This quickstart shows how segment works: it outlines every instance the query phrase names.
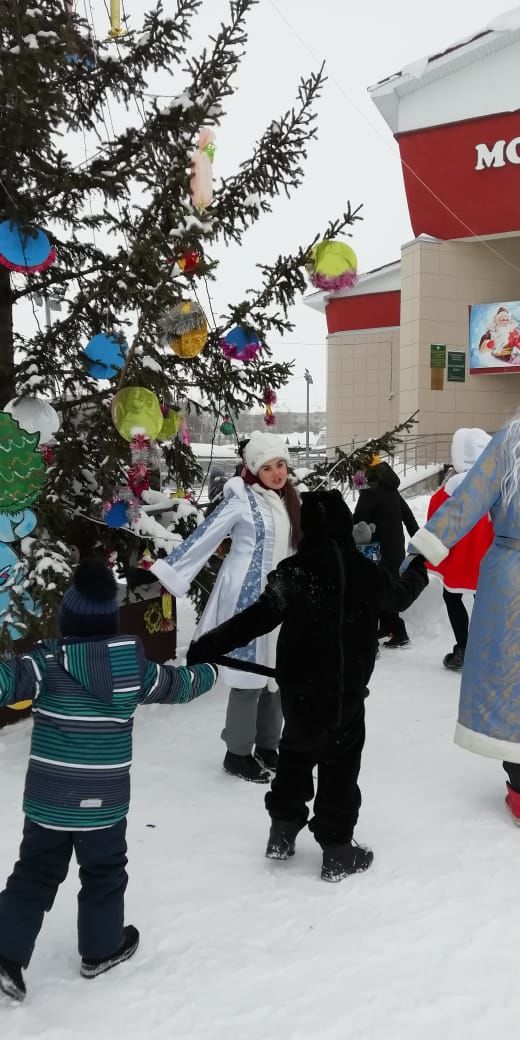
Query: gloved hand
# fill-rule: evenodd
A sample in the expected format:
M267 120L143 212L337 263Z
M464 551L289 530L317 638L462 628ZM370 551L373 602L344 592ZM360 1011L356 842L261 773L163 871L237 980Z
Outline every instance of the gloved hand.
M216 645L211 633L208 633L201 636L198 640L192 641L188 649L186 661L187 665L201 664L206 663L212 663L221 653Z
M353 525L353 537L356 545L361 545L368 544L372 541L372 536L376 529L376 525L372 523L369 524L364 521L358 523Z
M410 566L425 567L425 557L418 553L412 551L407 554L400 567L399 574L402 575L407 571Z
M159 581L157 577L150 569L135 567L128 567L125 575L127 580L128 589L134 590L135 588L148 586Z

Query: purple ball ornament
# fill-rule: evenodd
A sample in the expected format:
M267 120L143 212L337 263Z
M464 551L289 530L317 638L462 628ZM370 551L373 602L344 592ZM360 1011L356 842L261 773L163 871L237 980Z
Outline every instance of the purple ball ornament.
M253 359L258 353L262 349L262 345L256 332L252 329L247 328L243 326L237 326L224 335L220 342L220 347L224 356L231 360L236 360L247 363Z

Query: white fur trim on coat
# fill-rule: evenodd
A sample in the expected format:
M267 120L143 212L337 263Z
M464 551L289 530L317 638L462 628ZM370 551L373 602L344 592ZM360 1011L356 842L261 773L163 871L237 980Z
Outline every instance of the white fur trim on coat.
M498 738L488 736L465 727L459 722L456 726L454 740L457 745L471 752L487 757L520 764L520 744Z
M417 552L425 557L433 566L437 566L449 555L449 550L441 541L437 536L423 527L418 530L410 540L410 544Z

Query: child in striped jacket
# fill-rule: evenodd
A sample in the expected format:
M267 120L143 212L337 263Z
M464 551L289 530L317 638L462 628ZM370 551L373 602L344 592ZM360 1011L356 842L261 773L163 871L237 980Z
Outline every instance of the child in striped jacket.
M60 883L65 879L73 851L78 862L81 887L78 899L78 941L82 975L91 979L133 955L140 939L136 927L124 925L124 895L127 883L126 864L126 819L129 807L133 717L138 704L186 703L214 687L217 672L211 666L163 667L146 660L139 638L118 634L119 620L116 582L111 572L100 561L84 560L77 566L72 585L64 595L60 612L61 639L44 641L24 655L0 663L0 706L32 699L34 723L24 797L25 822L19 858L0 898L0 990L17 1000L24 1000L26 990L21 968L27 968L46 911L51 909Z

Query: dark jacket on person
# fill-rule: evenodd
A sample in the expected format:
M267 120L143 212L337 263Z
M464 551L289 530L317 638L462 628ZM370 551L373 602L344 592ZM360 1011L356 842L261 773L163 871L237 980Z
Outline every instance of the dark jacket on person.
M328 702L330 717L339 721L340 705L344 698L363 694L373 670L377 646L377 620L380 609L400 611L408 608L429 581L422 557L417 558L400 579L394 578L387 569L368 560L356 550L352 534L352 514L337 490L303 494L301 518L303 538L295 555L281 562L269 576L265 590L254 604L202 637L189 648L188 663L212 661L282 624L277 646L276 675L283 696L291 695L311 699L317 703Z
M368 488L361 490L354 512L354 523L362 521L375 524L374 540L380 544L382 561L394 575L398 574L400 566L405 556L405 539L403 531L403 523L411 537L418 529L418 525L410 508L398 491L400 480L392 468L385 461L369 468L367 474Z

